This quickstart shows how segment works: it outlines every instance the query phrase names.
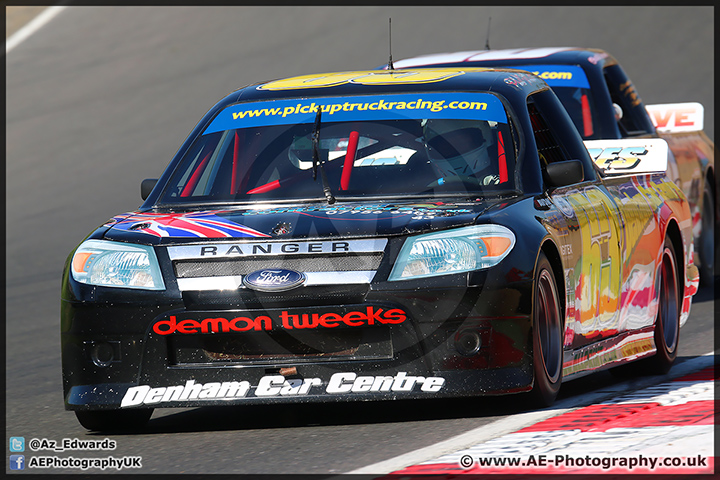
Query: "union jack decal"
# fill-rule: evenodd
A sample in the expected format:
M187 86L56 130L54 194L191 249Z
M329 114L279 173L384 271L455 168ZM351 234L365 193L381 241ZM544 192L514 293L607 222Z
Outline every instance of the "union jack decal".
M237 238L248 237L271 237L269 235L218 216L223 211L204 211L200 212L163 214L157 213L149 213L125 214L114 217L105 224L121 230L144 233L159 237Z

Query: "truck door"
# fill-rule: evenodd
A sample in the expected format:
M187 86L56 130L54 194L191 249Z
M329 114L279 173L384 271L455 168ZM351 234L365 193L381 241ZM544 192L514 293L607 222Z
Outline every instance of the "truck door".
M621 217L616 204L598 179L577 131L570 130L563 124L567 116L560 114L552 100L543 96L550 92L541 92L529 97L528 108L542 169L552 162L579 159L584 162L585 180L577 184L549 190L550 199L567 221L567 234L560 237L560 248L565 266L566 290L566 317L565 348L576 348L617 334L621 330L619 311L623 266L621 224ZM573 152L566 145L576 146L578 141L583 148ZM574 134L578 140L571 138L564 138Z

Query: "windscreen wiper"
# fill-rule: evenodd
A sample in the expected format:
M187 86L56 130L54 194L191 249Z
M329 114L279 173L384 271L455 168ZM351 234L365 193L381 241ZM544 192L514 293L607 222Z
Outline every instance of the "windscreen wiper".
M318 106L312 137L313 155L313 180L317 180L317 170L319 165L324 194L327 200L328 204L333 204L336 200L330 188L326 173L323 165L324 161L321 162L319 158L319 133L321 121L321 106Z

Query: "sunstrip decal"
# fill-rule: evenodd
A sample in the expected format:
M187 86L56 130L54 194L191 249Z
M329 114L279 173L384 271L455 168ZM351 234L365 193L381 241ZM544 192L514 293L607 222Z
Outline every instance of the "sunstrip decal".
M323 113L322 122L391 120L439 118L448 119L474 119L507 123L507 117L501 101L495 95L484 93L415 93L413 94L395 94L375 96L333 97L279 100L238 104L227 107L213 121L203 134L208 134L220 131L261 126L287 125L314 122L317 110L321 108Z
M551 87L566 87L585 88L589 90L590 86L584 71L581 67L572 65L527 65L525 66L507 66L510 68L528 71L541 78Z
M201 212L165 214L136 214L114 224L113 228L126 231L130 231L148 234L159 237L184 237L217 238L271 237L268 235L218 216L219 211L203 211Z
M465 51L449 53L432 54L401 60L394 62L395 68L411 68L415 66L419 66L448 63L469 62L492 60L526 59L546 57L550 55L564 51L573 50L564 46L563 48L530 48L497 50Z
M418 66L424 66L436 64L445 64L456 63L466 61L471 57L477 54L477 49L472 51L466 51L447 53L425 55L407 59L405 59L394 62L394 68L398 69L403 68L410 68Z
M479 51L472 57L467 60L471 62L476 61L510 59L520 59L541 58L565 51L572 50L572 48L566 47L549 47L547 48L527 48L517 49L495 50L485 50Z

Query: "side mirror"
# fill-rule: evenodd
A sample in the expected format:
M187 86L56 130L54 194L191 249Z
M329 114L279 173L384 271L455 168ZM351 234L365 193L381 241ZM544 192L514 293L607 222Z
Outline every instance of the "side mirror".
M584 170L582 162L579 160L568 160L566 161L556 162L548 164L545 170L546 182L552 187L560 187L582 182L584 179Z
M146 200L157 183L159 179L144 179L141 184L141 194L142 200Z

